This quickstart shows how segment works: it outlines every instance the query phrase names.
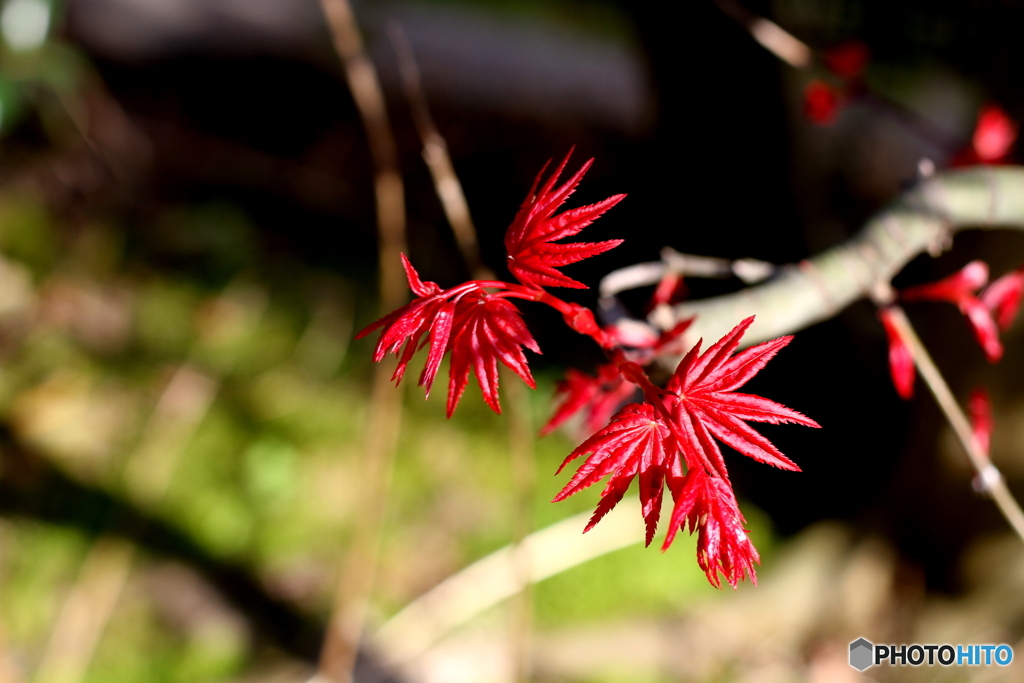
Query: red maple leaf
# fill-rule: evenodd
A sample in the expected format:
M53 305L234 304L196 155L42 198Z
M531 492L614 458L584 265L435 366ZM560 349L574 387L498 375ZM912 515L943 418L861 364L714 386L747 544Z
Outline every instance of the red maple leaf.
M784 469L799 471L799 467L785 456L767 439L747 425L745 421L773 423L795 423L813 427L821 427L815 421L792 409L759 396L734 392L755 375L784 347L790 343L792 336L786 336L757 345L734 355L746 330L755 320L751 315L700 356L700 340L681 361L667 387L675 395L673 409L674 421L681 432L682 448L689 468L702 467L727 479L725 464L715 438L748 457Z
M579 411L585 410L583 425L588 433L593 433L606 423L617 409L636 392L637 386L623 378L616 365L611 363L599 366L597 378L574 369L568 369L564 380L558 384L558 393L562 399L554 414L541 431L541 435L549 434Z
M832 73L844 80L861 79L870 60L870 53L866 44L862 41L855 39L850 39L834 45L822 51L821 57L824 64Z
M989 103L982 107L972 139L972 147L981 163L996 163L1002 161L1009 155L1018 133L1017 124L997 105Z
M952 302L957 305L959 309L966 317L989 362L994 363L1000 359L1003 353L1003 348L999 338L997 327L988 308L975 294L988 280L988 266L984 262L977 260L969 263L958 272L937 282L911 287L900 292L900 298L909 301L927 300Z
M972 135L971 143L954 154L949 163L953 167L983 164L995 164L1006 163L1010 157L1018 135L1018 125L1002 108L993 103L987 103L981 107L975 129Z
M651 543L659 518L664 485L671 490L676 506L665 547L670 545L680 524L687 520L702 529L698 542L698 562L716 587L720 570L732 586L746 574L752 576L757 554L742 528L742 522L716 438L746 456L786 469L800 469L744 421L801 424L818 428L819 424L798 412L762 397L734 392L765 367L766 363L793 338L784 336L735 354L743 334L754 320L750 316L701 355L699 341L681 361L666 390L658 390L635 373L643 373L635 363L622 361L618 369L633 382L641 382L647 402L628 404L613 417L610 423L575 449L562 464L562 468L580 456L591 454L554 500L558 502L608 476L608 481L587 531L619 502L633 479L639 477L639 493L647 529L646 542Z
M677 495L668 532L662 550L669 548L677 531L688 524L690 534L698 528L697 557L699 566L705 573L710 583L717 588L721 587L719 572L734 589L747 574L756 586L755 563L759 563L759 556L744 528L745 522L728 481L708 474L703 468L693 468L687 474Z
M583 176L591 166L593 159L589 160L563 184L556 188L555 184L569 160L570 152L537 192L537 188L550 162L540 172L505 236L509 271L523 284L536 287L588 288L584 284L564 275L557 268L600 254L621 244L623 240L610 240L593 243L580 242L554 244L558 240L575 235L624 198L624 194L614 195L602 201L566 211L557 215L553 215L573 192Z
M536 387L521 347L540 353L540 349L523 322L517 308L507 300L495 294L490 294L481 289L459 300L455 313L455 330L451 340L451 360L447 415L451 417L466 387L469 371L472 366L485 401L497 413L501 412L498 396L498 360L519 375L532 389Z
M540 353L540 349L523 322L517 308L499 293L489 293L484 287L498 288L514 286L492 281L471 281L448 290L441 290L434 282L423 282L403 253L402 260L410 287L418 296L413 301L376 321L357 334L357 340L380 328L382 333L374 351L374 360L378 362L391 352L400 358L392 379L399 383L414 353L429 343L427 358L418 382L428 396L444 355L451 352L450 376L447 412L450 418L466 388L470 368L474 371L486 403L500 414L498 394L498 362L506 364L532 388L536 387L521 347Z
M803 94L803 108L805 116L813 123L819 125L829 125L834 122L842 105L842 94L835 88L819 80L814 80L807 85Z
M427 342L422 336L429 332L430 348L427 361L419 380L428 395L441 360L447 348L454 315L455 302L448 300L451 294L443 291L433 282L423 282L405 255L401 254L402 263L411 289L418 297L408 304L379 319L359 332L355 338L360 339L378 329L383 328L374 352L374 361L379 362L390 352L400 357L392 378L396 383L401 381L407 366L415 352Z
M558 473L570 462L587 453L592 453L553 501L558 502L594 484L604 477L610 475L609 481L601 495L601 499L584 532L589 531L619 502L635 477L640 476L639 492L646 529L646 545L651 543L658 523L663 495L663 485L667 478L674 491L673 482L682 480L681 463L671 429L652 405L632 403L622 408L611 420L609 424L585 441L568 456L559 468Z

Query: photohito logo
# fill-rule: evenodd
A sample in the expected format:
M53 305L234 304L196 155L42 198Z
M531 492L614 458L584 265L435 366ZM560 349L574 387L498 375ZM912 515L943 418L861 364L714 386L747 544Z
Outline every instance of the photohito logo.
M849 650L849 665L859 671L887 662L891 666L901 665L919 666L925 664L947 666L988 666L993 665L1006 666L1013 661L1013 649L1006 644L944 645L927 644L893 645L875 645L862 637L850 643Z

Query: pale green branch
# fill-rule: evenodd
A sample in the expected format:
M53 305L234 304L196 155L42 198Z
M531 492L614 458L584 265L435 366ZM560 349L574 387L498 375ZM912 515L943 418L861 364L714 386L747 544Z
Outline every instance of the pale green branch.
M936 254L947 248L952 234L964 228L1024 228L1024 167L998 167L978 167L938 174L919 183L875 217L853 238L821 254L799 263L783 266L775 277L732 294L681 303L673 309L677 320L697 316L686 337L691 344L698 338L717 340L748 315L758 316L743 340L747 345L795 332L832 317L857 300L867 297L879 283L888 283L912 259L924 252Z

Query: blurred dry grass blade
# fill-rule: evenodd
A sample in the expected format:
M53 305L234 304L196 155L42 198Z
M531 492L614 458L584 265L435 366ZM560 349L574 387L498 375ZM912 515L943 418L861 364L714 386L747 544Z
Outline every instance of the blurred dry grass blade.
M375 367L362 460L359 513L351 546L343 564L320 659L317 680L345 683L351 680L379 560L379 549L402 413L402 392L390 385L392 363L386 362ZM379 253L380 297L382 311L388 312L402 305L406 298L404 277L400 265L400 253L405 251L406 221L403 182L399 171L396 145L387 115L384 97L374 66L366 54L351 6L347 0L320 0L335 49L341 59L349 87L365 129L374 164Z
M189 365L183 365L175 371L162 394L146 427L140 444L125 464L125 480L131 494L150 506L158 504L171 482L177 459L210 407L217 391L218 383Z
M74 584L62 605L34 679L39 683L77 683L83 679L130 574L135 555L134 546L110 537L102 537L90 548ZM175 371L162 393L144 430L140 443L124 464L124 477L130 492L151 508L159 503L170 485L178 458L209 409L219 384L186 364Z
M757 15L735 0L716 0L716 4L722 12L746 28L754 39L777 57L796 68L806 68L811 66L813 62L812 50L804 43L772 21Z
M35 683L77 683L83 679L93 655L128 579L134 555L134 546L119 539L104 536L91 548L68 595L63 602L34 678Z
M342 280L322 275L311 282L312 317L293 349L292 358L308 372L320 377L329 377L339 368L347 353L352 334L354 307L351 287Z

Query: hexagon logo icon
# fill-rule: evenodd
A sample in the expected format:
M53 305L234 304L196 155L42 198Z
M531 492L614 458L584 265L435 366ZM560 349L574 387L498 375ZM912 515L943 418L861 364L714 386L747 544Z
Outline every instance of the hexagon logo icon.
M849 664L859 671L863 671L873 665L873 644L862 637L850 643L849 650Z

